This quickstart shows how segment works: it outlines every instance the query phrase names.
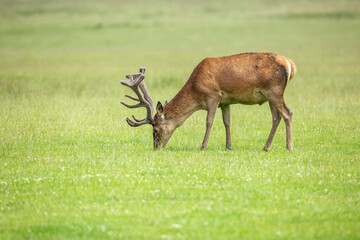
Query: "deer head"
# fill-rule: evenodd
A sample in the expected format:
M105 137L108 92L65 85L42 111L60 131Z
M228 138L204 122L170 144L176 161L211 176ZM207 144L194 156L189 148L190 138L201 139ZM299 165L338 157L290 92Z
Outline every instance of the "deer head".
M154 110L153 101L148 92L146 85L144 81L146 68L141 67L138 74L127 74L125 77L129 79L128 81L122 80L121 84L131 88L136 94L137 98L125 94L125 96L135 101L137 101L140 103L133 105L129 105L123 102L121 102L125 107L132 108L145 107L147 111L147 117L141 120L136 118L132 115L133 120L126 118L126 122L132 127L137 127L146 124L151 124L153 127L153 137L154 149L159 149L165 146L167 142L171 136L174 130L174 128L171 123L166 117L163 111L163 106L159 101L156 108L157 112L154 117Z

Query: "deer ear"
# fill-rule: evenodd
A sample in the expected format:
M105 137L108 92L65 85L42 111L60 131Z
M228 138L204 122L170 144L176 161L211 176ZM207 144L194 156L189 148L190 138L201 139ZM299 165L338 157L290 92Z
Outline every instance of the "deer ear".
M163 107L165 107L168 103L166 100Z
M163 112L163 108L162 104L158 101L157 106L156 108L157 112L161 114Z

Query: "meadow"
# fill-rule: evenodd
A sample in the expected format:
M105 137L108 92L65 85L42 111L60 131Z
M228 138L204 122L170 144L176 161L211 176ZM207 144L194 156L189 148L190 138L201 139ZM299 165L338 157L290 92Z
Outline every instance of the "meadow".
M360 239L360 40L360 2L355 0L282 1L278 0L227 1L141 1L90 1L0 0L0 239ZM254 51L272 52L292 58L298 68L297 76L287 85L285 100L293 113L293 152L285 151L285 123L281 122L269 153L262 150L271 128L271 115L268 104L257 106L231 105L232 151L225 151L225 131L219 110L216 115L207 150L201 152L200 147L205 130L206 111L195 112L174 134L164 150L153 151L151 125L131 129L124 120L132 114L140 118L146 114L144 109L129 110L120 104L131 91L119 83L127 73L137 73L140 66L147 67L145 80L154 102L171 100L187 80L195 66L204 58Z

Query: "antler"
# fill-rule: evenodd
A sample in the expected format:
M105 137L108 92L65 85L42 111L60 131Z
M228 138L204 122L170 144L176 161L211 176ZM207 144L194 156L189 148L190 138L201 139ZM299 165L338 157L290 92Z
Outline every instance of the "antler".
M132 116L134 120L135 121L133 121L128 118L126 118L127 123L131 126L133 127L137 127L147 123L152 124L154 120L153 115L154 111L153 102L148 92L145 82L143 81L145 77L145 73L146 69L142 66L139 71L139 74L127 74L125 77L129 79L129 81L122 80L121 83L122 84L129 87L134 91L138 98L137 98L127 95L124 96L127 97L135 101L139 101L139 103L134 105L129 105L123 102L121 102L125 107L132 108L145 107L147 111L147 117L141 120L135 118L133 114ZM143 95L140 93L139 88L143 94Z

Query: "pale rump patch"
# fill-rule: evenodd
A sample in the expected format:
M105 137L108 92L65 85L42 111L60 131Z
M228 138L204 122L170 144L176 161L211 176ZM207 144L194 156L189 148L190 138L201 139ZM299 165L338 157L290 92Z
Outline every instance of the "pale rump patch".
M289 61L287 60L286 60L288 67L288 80L287 81L289 82L291 74L291 65Z

